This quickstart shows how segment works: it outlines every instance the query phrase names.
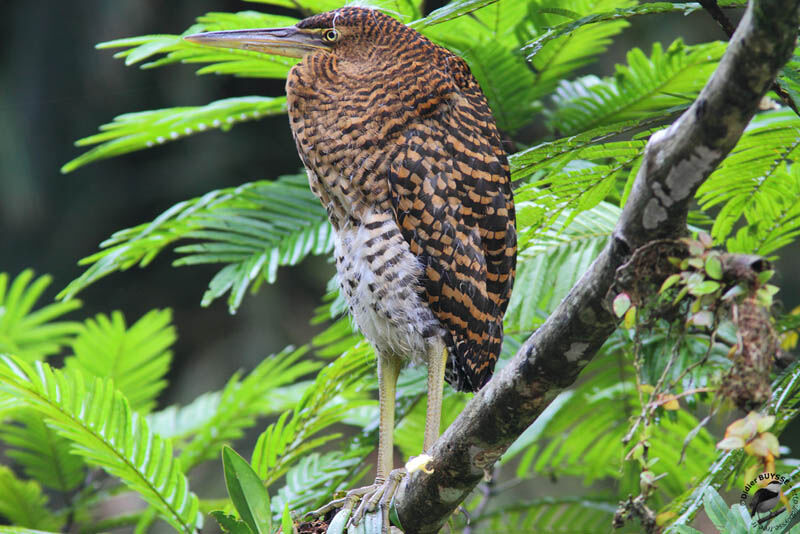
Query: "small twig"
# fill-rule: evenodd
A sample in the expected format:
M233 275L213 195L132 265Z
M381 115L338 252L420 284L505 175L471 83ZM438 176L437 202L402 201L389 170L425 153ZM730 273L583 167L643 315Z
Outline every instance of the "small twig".
M710 392L715 390L715 388L707 387L703 387L684 391L680 393L676 394L671 394L668 398L664 398L651 403L651 410L656 408L662 405L682 397L695 394L695 393Z
M757 520L758 524L761 525L770 521L779 515L785 512L786 508L782 506L782 507L778 509L771 513L767 516Z
M728 37L730 39L734 33L736 28L731 21L720 8L716 0L699 0L700 5L704 8L719 25Z
M710 413L705 417L687 434L682 446L681 453L678 463L678 465L682 464L685 458L685 455L689 444L692 440L699 432L711 419L715 413L715 408L712 406Z
M486 508L493 493L493 490L491 486L492 480L478 487L482 494L481 500L477 507L472 515L479 520L483 512ZM463 531L463 534L472 534L473 532L472 528L473 526L471 522L466 525Z
M736 28L731 21L725 14L719 6L716 0L698 0L701 5L719 25L729 39L733 36ZM791 97L779 84L776 80L771 85L770 89L775 92L784 104L793 110L796 115L800 116L800 111Z
M705 354L701 359L687 366L675 380L670 385L670 389L671 389L680 384L684 377L694 369L699 366L703 366L708 360L711 354L713 347L716 342L719 320L716 313L714 316L714 321L709 339L709 344Z

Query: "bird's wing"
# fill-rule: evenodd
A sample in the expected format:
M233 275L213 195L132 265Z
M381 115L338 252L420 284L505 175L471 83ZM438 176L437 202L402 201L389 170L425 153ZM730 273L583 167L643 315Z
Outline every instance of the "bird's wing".
M419 257L424 265L423 290L430 308L448 332L451 358L448 380L456 389L477 391L490 378L499 353L502 339L502 321L513 284L516 258L516 240L514 212L507 160L486 101L473 77L460 59L453 56L451 71L454 84L437 110L405 130L403 148L392 161L388 177L397 222L413 253ZM438 91L448 90L440 85Z

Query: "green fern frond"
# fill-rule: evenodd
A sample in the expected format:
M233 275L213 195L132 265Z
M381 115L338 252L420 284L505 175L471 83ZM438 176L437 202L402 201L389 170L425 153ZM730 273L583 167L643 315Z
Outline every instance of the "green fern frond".
M172 357L169 347L174 343L177 337L175 329L171 324L172 316L171 310L151 310L128 328L121 311L112 312L111 318L101 313L85 322L80 333L72 343L73 355L65 360L66 370L78 369L86 376L112 379L116 387L127 399L132 409L147 414L155 405L157 396L166 385L165 376L169 369Z
M535 115L542 107L538 100L533 75L525 66L524 60L513 52L514 50L490 38L477 42L474 34L461 31L454 31L446 25L440 28L444 30L436 40L466 60L488 100L498 126L501 130L513 133L526 124L532 121Z
M175 261L174 265L189 265L209 263L227 264L211 281L201 303L206 306L229 290L228 306L233 314L251 283L257 284L262 280L273 284L279 266L296 264L309 255L328 254L333 248L333 233L323 208L308 187L307 180L303 175L283 176L275 181L261 181L213 191L201 197L178 203L151 222L117 232L100 245L103 250L80 261L82 265L89 265L88 269L61 292L57 298L70 298L89 285L113 272L126 270L136 265L146 266L164 249L182 239L200 239L201 243L180 247L175 250L185 256Z
M320 367L317 363L301 359L307 352L306 347L294 350L288 349L261 362L246 378L239 380L238 374L231 378L223 390L213 415L198 428L191 430L196 437L180 452L179 459L187 471L202 462L217 457L220 446L241 437L245 429L255 424L256 417L274 412L269 396L270 391L282 385L291 383L300 377L314 371Z
M789 94L796 107L800 107L800 47L795 49L791 59L783 67L777 79L778 84Z
M447 22L454 19L468 15L494 3L500 0L455 0L433 11L425 17L409 24L409 26L419 31L429 27Z
M730 252L739 253L753 253L766 256L781 248L791 244L800 236L800 191L800 166L794 164L789 172L782 172L787 188L792 191L793 195L775 200L778 205L779 212L772 219L763 219L739 229L734 237L727 240L726 247Z
M39 414L31 410L23 410L15 416L15 424L3 424L0 428L0 439L9 447L5 454L19 463L27 476L50 488L63 492L69 492L78 487L85 478L85 465L82 458L71 453L71 443L45 424Z
M797 165L791 165L800 155L800 118L788 111L761 114L755 119L730 154L699 189L696 196L704 212L721 204L722 208L716 216L711 231L712 237L721 242L728 237L737 223L744 217L746 225L729 245L734 251L762 254L767 254L791 242L796 234L797 223L791 223L797 216L795 208L800 196Z
M611 42L611 37L621 32L629 24L623 20L613 20L598 22L597 24L576 26L573 31L548 38L553 28L564 24L564 19L581 19L587 15L606 12L610 10L630 7L634 2L627 0L573 0L565 4L559 0L538 0L529 4L528 13L518 31L522 31L529 36L539 38L533 39L521 50L527 53L527 58L534 72L536 91L539 96L550 94L559 82L571 72L593 61L596 56L604 52Z
M533 331L566 295L575 282L583 275L605 245L622 210L604 201L588 211L573 216L568 213L561 213L553 224L542 229L535 224L527 224L532 219L538 223L538 207L530 202L523 201L517 204L521 246L518 256L516 288L511 297L504 321L506 331L510 333L523 333Z
M37 301L52 282L52 276L44 275L34 279L34 271L27 269L10 281L8 273L0 272L0 348L0 352L13 353L27 361L41 360L60 351L62 347L69 343L80 328L79 323L71 321L58 321L57 319L81 306L80 301L51 303L34 311Z
M198 499L190 490L179 463L173 459L171 445L150 432L145 419L132 411L126 399L109 380L96 379L90 384L85 384L83 375L78 372L63 372L38 361L33 367L14 357L0 355L0 389L23 399L28 406L40 413L57 432L73 442L73 451L83 457L88 463L102 468L112 475L121 479L131 490L135 491L157 511L160 516L181 532L193 533L198 517Z
M268 487L286 473L291 466L303 455L331 440L339 438L340 434L330 432L318 437L321 431L345 419L353 409L375 403L366 399L358 387L367 373L374 369L374 359L371 347L363 342L338 358L322 369L313 383L308 386L303 396L291 412L286 412L259 436L252 458L252 466Z
M115 118L113 122L99 127L102 132L79 140L74 144L79 147L98 145L64 165L61 169L61 173L68 173L84 165L100 160L159 145L213 129L227 130L237 123L253 120L286 112L286 97L275 98L251 96L225 99L212 102L203 106L179 107L123 114Z
M493 532L542 532L572 534L578 532L600 532L608 529L617 506L617 500L609 498L585 496L587 497L543 497L497 507L472 519L471 523L482 531Z
M526 449L518 466L517 475L522 478L533 472L543 475L569 475L583 477L586 484L602 478L621 479L626 492L638 489L638 479L630 470L637 465L622 462L626 452L621 440L629 429L631 417L641 412L631 366L622 362L610 364L608 359L618 359L610 355L593 361L586 371L586 382L566 393L566 400L556 403L557 411L536 422L532 431L533 445ZM684 439L697 425L697 419L685 410L678 410L673 417L662 417L656 431L658 438L650 440L649 459L659 459L652 467L653 472L667 475L660 481L656 501L665 502L683 492L693 476L704 471L716 455L715 442L707 430L701 428L693 438L691 452L680 466L679 461ZM629 476L622 477L624 465ZM570 439L571 436L583 436L583 439Z
M363 463L363 457L373 448L369 447L345 453L338 451L332 451L322 454L315 452L302 456L287 472L285 485L279 489L276 495L271 501L273 514L277 516L282 512L284 505L288 503L290 509L296 513L308 511L318 503L337 491L344 489L346 483L352 484L354 480L348 480L349 475Z
M63 521L52 515L48 508L48 499L37 482L31 480L25 481L18 479L10 468L0 464L0 516L10 522L15 527L1 527L5 528L17 528L21 531L30 532L34 530L59 531Z
M294 18L251 11L236 13L209 13L197 19L197 23L180 35L164 34L139 36L104 42L97 45L98 49L127 48L115 54L114 58L123 58L128 66L150 59L142 68L152 68L175 63L208 63L208 65L198 70L198 74L214 73L253 77L284 78L291 66L298 61L291 58L238 49L216 49L184 41L182 36L200 32L250 28L290 26L298 21ZM162 54L162 58L153 58Z
M626 134L649 124L645 121L624 121L604 127L595 128L577 135L562 138L552 141L548 141L510 155L509 159L512 181L519 182L527 179L546 169L554 169L558 170L574 159L580 159L581 151L610 138L622 134Z
M148 423L152 431L162 437L172 440L175 445L199 432L218 411L222 395L222 391L212 391L201 395L185 406L172 405L162 410L151 413L147 416Z
M637 47L627 53L628 66L618 65L614 76L602 79L592 76L586 76L574 82L562 82L557 91L555 99L556 109L550 113L549 126L564 135L586 131L595 127L633 119L647 119L655 117L664 117L670 113L686 108L695 98L715 68L726 47L725 43L719 42L687 46L678 38L665 52L659 43L654 43L650 59Z
M541 225L548 225L562 210L569 209L572 217L582 212L593 208L600 202L609 198L618 198L618 184L626 182L633 170L637 168L646 144L644 140L632 140L585 147L571 152L569 161L559 162L538 180L532 180L516 189L515 198L517 202L530 202L537 208L535 217L529 214L529 224L535 228ZM563 226L569 224L569 217Z

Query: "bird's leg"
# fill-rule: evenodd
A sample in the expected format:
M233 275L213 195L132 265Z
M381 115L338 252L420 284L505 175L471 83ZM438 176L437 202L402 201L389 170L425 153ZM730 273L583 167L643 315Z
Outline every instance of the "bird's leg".
M395 357L378 355L379 420L379 439L375 482L371 485L348 491L345 497L335 500L307 515L319 517L334 509L349 506L355 501L362 500L352 517L351 521L356 525L363 516L365 512L373 510L377 504L383 504L386 499L380 500L388 493L390 498L398 484L398 470L392 471L393 463L393 434L394 426L396 386L402 365L402 359Z
M379 418L379 438L375 484L370 487L361 489L366 491L363 495L363 499L353 515L351 520L353 524L357 524L366 512L373 511L378 504L382 505L382 512L388 511L387 503L393 495L403 475L399 470L392 470L393 464L393 439L395 408L396 383L402 366L402 360L396 357L379 355L378 360ZM388 513L382 513L386 519L383 530L388 530Z
M393 466L393 438L395 411L395 404L396 386L402 363L401 359L379 355L378 360L379 417L379 440L375 483L380 484L385 482Z
M448 352L442 341L430 345L428 352L427 404L426 409L426 421L423 445L423 452L427 453L439 437L444 379Z
M409 460L403 468L391 470L391 446L389 448L388 470L381 471L381 452L384 441L383 432L384 410L381 402L381 426L379 444L379 465L377 482L382 473L388 473L388 477L382 487L371 495L365 497L354 516L356 523L364 512L374 510L378 504L385 516L392 498L404 476L411 472L420 469L428 473L433 472L426 468L431 459L427 453L438 438L441 416L441 409L443 394L444 377L448 353L446 348L440 340L428 347L428 367L426 421L423 444L423 454ZM391 415L385 418L389 423L387 440L391 445L394 413L394 390L392 390ZM379 369L379 389L381 374ZM384 521L386 527L388 528L388 521Z

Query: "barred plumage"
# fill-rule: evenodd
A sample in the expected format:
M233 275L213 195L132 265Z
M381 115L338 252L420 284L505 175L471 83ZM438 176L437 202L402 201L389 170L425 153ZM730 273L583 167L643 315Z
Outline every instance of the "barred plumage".
M476 391L490 378L500 350L503 318L513 282L516 253L514 214L507 159L486 100L464 61L396 20L377 11L360 8L346 8L304 19L297 26L303 29L337 29L341 36L332 54L313 54L294 67L287 80L290 119L300 155L309 171L311 187L325 205L336 230L364 225L367 218L390 213L397 225L377 228L386 240L394 240L398 229L424 269L417 280L396 277L391 269L377 283L413 287L441 324L450 356L447 379L457 389ZM344 292L350 295L347 280L353 276L338 260ZM373 339L355 312L357 322L369 339L381 349L381 340ZM435 335L425 318L418 336ZM399 313L389 321L404 321L408 313ZM340 257L353 251L339 250Z

